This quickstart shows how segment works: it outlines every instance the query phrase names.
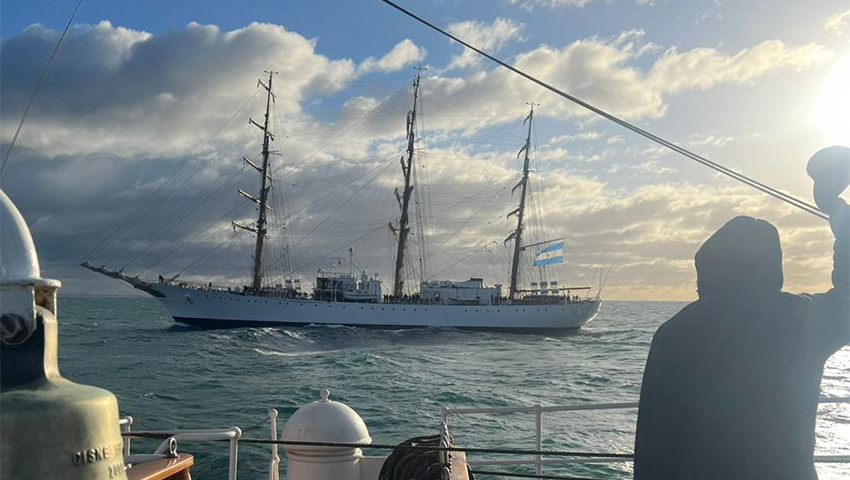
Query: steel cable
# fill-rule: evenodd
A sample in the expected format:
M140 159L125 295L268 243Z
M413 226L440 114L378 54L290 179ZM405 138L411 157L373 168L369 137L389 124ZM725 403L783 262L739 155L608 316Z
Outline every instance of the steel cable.
M79 0L69 19L67 24L64 30L60 36L44 68L28 101L19 123L7 150L0 168L0 174L2 174L24 124L29 111L33 103L39 89L44 80L49 69L79 9L83 0Z
M449 452L482 453L500 454L533 455L585 458L616 458L631 459L635 456L630 453L606 453L538 450L530 449L510 449L450 446L446 447L427 445L370 444L366 443L293 441L263 439L241 438L238 443L250 444L269 445L310 446L333 448L350 448L388 450L392 450L397 448L414 450L431 450ZM122 436L145 438L156 438L161 439L168 438L172 435L165 433L151 433L139 431L122 432ZM230 440L217 440L221 442Z
M704 165L738 181L823 219L829 219L827 215L815 206L771 187L712 161L638 127L582 100L548 84L485 52L471 45L389 0L380 0L426 26L444 35L509 70L586 109L644 137L692 160Z

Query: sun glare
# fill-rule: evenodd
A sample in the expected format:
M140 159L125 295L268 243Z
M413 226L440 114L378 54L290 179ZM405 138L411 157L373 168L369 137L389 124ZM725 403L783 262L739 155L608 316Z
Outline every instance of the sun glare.
M823 84L814 119L828 141L833 144L850 145L850 55L838 62Z

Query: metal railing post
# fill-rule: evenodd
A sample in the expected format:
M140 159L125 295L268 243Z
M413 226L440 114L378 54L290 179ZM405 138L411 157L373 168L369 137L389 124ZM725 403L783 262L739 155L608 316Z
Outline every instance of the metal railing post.
M280 459L277 444L272 444L271 458L270 463L269 480L279 480L279 467ZM277 430L277 425L276 421L278 416L278 411L273 408L268 410L268 415L270 422L270 437L272 441L278 441Z
M543 406L539 403L534 405L535 423L535 447L537 451L542 451L542 422ZM538 453L535 457L535 472L538 476L542 475L542 456Z
M125 416L119 420L119 424L123 433L130 433L133 422L133 416ZM123 440L124 452L123 454L125 457L131 455L130 448L130 443L131 439L130 436L124 436Z
M238 443L241 438L242 433L240 427L233 427L229 430L234 434L230 441L229 469L228 478L230 480L237 480L238 449Z

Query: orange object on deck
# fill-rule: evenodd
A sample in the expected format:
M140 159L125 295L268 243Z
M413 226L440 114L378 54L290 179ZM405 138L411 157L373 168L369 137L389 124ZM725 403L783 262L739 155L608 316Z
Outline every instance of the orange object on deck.
M189 469L194 463L194 459L192 455L188 454L178 454L177 458L171 458L147 462L135 465L126 471L128 480L190 480Z

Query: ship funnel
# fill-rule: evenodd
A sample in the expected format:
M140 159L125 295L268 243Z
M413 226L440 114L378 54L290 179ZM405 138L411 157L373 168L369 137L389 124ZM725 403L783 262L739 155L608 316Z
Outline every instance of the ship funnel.
M61 377L58 367L58 326L56 318L56 294L61 282L41 278L38 259L29 230L20 213L8 197L0 190L0 224L2 231L0 242L0 425L0 479L126 480L119 423L117 400L110 392L93 387L76 384Z

